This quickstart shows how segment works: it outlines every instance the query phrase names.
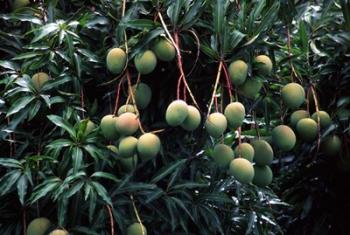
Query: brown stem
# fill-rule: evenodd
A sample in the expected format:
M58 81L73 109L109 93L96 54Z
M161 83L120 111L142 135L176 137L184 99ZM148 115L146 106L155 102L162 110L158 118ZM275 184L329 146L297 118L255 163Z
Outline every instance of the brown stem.
M82 86L80 89L80 98L81 106L82 112L81 110L83 119L85 118L84 115L85 117L84 110L85 106L84 99L84 92Z
M111 235L115 235L114 228L113 216L111 207L109 206L111 205L106 205L107 210L109 215L110 220L111 234Z
M223 69L226 82L228 92L229 92L230 101L232 102L233 95L232 94L232 85L229 79L228 71L226 63L223 63Z

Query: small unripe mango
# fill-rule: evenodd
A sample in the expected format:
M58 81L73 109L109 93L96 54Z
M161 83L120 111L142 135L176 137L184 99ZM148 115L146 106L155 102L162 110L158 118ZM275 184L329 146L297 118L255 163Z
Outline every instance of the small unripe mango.
M132 136L130 136L122 139L119 144L119 156L124 158L128 158L133 156L136 152L137 148L137 145L138 139Z
M49 80L49 76L48 74L43 72L38 72L40 73L37 73L32 76L32 80L35 88L37 91L40 91L43 85Z
M122 114L117 118L117 119L115 123L115 127L118 133L122 134L120 135L128 136L133 134L138 130L139 126L139 120L137 116L133 113L127 112Z
M304 118L309 118L310 116L309 112L308 112L305 110L298 110L296 111L295 111L291 114L290 119L290 123L293 128L295 128L299 120L303 119Z
M188 114L186 118L181 125L181 127L188 131L192 131L196 129L200 125L201 121L201 117L200 113L197 108L191 105L188 105Z
M172 43L165 39L160 39L158 40L157 40L152 49L156 55L159 60L164 61L170 61L174 59L176 53L175 48L172 44Z
M268 166L264 166L254 165L254 173L253 184L254 184L260 187L265 187L269 185L272 181L273 177L273 174L271 168Z
M261 80L257 79L247 79L243 84L243 85L239 87L239 90L243 93L241 94L251 99L255 99L258 95L263 85Z
M155 68L157 64L157 60L155 55L151 50L147 50L135 56L134 63L137 70L140 74L148 74L152 72Z
M140 83L138 84L133 86L132 89L134 93L135 101L138 108L139 109L145 109L149 104L151 100L152 96L152 91L150 87L146 84L144 83Z
M282 88L281 93L282 100L283 100L285 105L289 108L292 109L296 109L300 107L305 101L305 93L304 88L300 85L296 83L289 83Z
M224 144L216 144L213 150L212 157L218 166L221 167L225 168L229 166L230 162L232 161L234 157L234 153L232 149L228 146Z
M136 111L134 106L130 104L125 104L127 105L123 105L119 108L117 113L118 115L119 116L124 113L127 113L128 112L136 114Z
M111 114L112 115L107 115L102 118L101 121L100 125L101 131L105 138L109 140L114 140L118 137L118 133L115 126L117 118L117 117Z
M313 119L309 118L303 118L305 119L301 119L297 124L296 129L299 136L305 141L312 141L316 139L318 131L317 124Z
M160 150L161 144L160 140L158 136L152 133L145 133L139 137L137 144L137 150L140 156L143 160L148 160L154 157L158 154Z
M255 65L255 70L256 70L258 74L263 75L269 75L271 74L273 65L271 60L268 56L264 55L260 55L256 57L254 61Z
M188 106L185 101L181 100L175 100L169 105L166 111L166 122L171 126L176 126L180 125L184 122L188 115Z
M312 114L312 119L316 122L318 122L318 117L319 115L320 123L320 127L322 128L326 128L330 126L332 122L332 121L328 113L324 111L319 111Z
M317 135L317 124L313 119L309 118L302 118L297 124L297 129L296 127L299 136L305 141L312 141L316 139Z
M112 48L108 53L106 59L107 68L110 72L114 74L118 74L122 72L126 65L127 57L126 53L122 49L118 48Z
M51 225L51 223L47 218L41 217L39 218L37 218L31 221L27 228L27 232L26 235L44 235Z
M240 85L244 83L247 77L248 70L248 66L244 61L240 60L236 60L230 64L228 70L233 84L236 85Z
M236 146L235 151L235 157L237 158L241 158L239 157L246 159L251 162L253 162L254 156L254 150L253 146L248 143L241 143L241 144Z
M60 229L55 229L57 230L53 230L49 235L69 235L67 231Z
M272 140L273 142L280 150L285 151L290 151L295 146L296 142L296 137L294 131L289 127L285 125L279 125L272 130Z
M254 160L258 166L259 165L262 166L271 164L274 155L273 150L269 143L267 141L263 140L254 140L256 141L252 142L252 145L254 149Z
M147 235L147 231L144 225L139 223L135 223L131 225L127 228L127 235Z
M205 129L207 130L208 134L214 138L218 138L219 137L224 133L227 128L227 120L225 116L221 113L216 112L209 115L205 123Z
M254 170L253 166L251 162L243 158L237 158L232 160L229 166L229 174L235 177L235 179L241 183L251 183L254 177Z
M245 109L242 103L238 102L233 102L226 106L226 107L224 111L224 114L227 120L229 127L233 128L231 129L236 129L242 125L245 115Z
M322 144L322 148L325 153L331 156L333 156L339 153L341 149L342 145L342 142L338 135L332 135L334 136L330 136L325 139Z

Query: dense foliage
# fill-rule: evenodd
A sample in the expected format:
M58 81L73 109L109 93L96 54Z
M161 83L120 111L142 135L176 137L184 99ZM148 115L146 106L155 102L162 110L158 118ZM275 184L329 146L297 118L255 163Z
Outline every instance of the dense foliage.
M302 233L323 234L347 234L346 216L350 205L348 180L350 172L349 126L350 108L350 0L337 1L201 0L89 0L79 1L49 0L43 1L7 0L0 11L0 234L25 234L29 223L35 218L44 217L50 219L50 229L65 229L71 234L143 234L131 232L130 225L142 223L149 234L298 234ZM271 186L236 174L236 169L215 158L217 144L224 144L234 149L244 143L256 144L256 139L270 142L275 156L270 165L274 176ZM330 123L325 125L320 118L314 117L317 136L308 141L302 136L303 128L298 129L289 122L295 106L294 98L289 102L283 90L288 82L302 85L299 107L311 114L323 110L330 114ZM217 112L224 113L225 107L233 101L243 103L245 110L243 122L215 136L219 128L206 123L207 115ZM167 117L168 107L176 99L184 100L201 114L201 125L193 131L191 124L178 126L172 116ZM100 124L102 119L111 114L121 116L118 110L125 103L140 120L137 131L123 130L125 126L134 124L126 122L119 127L119 136L105 136L111 129ZM136 136L127 140L135 144L142 134L150 132L158 136L161 143L160 151L138 145L139 156L123 158L121 148L122 132ZM293 144L281 142L276 127L282 124L291 126L290 131L297 136ZM121 48L115 52L121 59L126 52L125 66L110 63L107 55L111 48ZM170 53L151 57L160 40L174 50ZM236 65L240 68L246 65L244 77L231 73L231 61L244 60ZM327 148L330 138L339 138L340 147L332 152ZM272 67L266 69L259 60L257 55L265 55L272 60ZM141 84L147 84L151 91L145 85L141 98L136 96ZM268 167L269 162L260 165L255 154L255 167ZM140 63L145 56L147 65Z

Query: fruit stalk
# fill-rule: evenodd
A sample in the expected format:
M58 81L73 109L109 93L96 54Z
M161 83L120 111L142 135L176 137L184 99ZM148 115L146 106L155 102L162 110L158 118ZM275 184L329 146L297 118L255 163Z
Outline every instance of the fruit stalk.
M182 66L182 60L181 53L177 43L176 43L168 30L163 18L160 12L158 12L158 15L162 25L167 35L171 41L176 50L177 55L178 59L178 65L180 72L181 76L182 74L182 79L186 88L189 93L192 100L195 106L199 109L198 103L196 101L192 92L189 87L187 82L185 76ZM179 33L175 32L175 35ZM181 63L179 63L180 61Z
M210 103L208 107L208 110L207 115L209 116L211 108L213 104L216 94L217 87L220 79L221 72L223 65L223 64L222 60L220 60L217 74L216 79L214 86L214 88L211 99Z
M116 114L118 109L118 105L120 96L120 92L122 81L124 77L122 77L119 82L116 90L116 97L114 110L113 113L115 117Z
M315 155L315 157L318 152L320 147L321 140L320 119L320 115L317 115L317 128L318 134L317 145L317 149ZM319 108L318 101L316 95L315 88L314 90L314 86L315 85L311 84L310 88L309 88L312 94L315 105L316 113L319 113Z
M224 62L223 65L223 69L226 82L228 92L229 92L230 101L232 102L233 98L232 100L233 97L232 92L232 86L229 80L229 77L227 69L227 66Z
M143 224L140 217L136 207L134 199L132 194L130 194L130 198L132 202L133 207L135 215L139 224L143 225ZM142 235L146 234L145 233L143 226L141 226L141 229Z
M129 94L130 96L137 116L140 117L140 114L136 104L136 102L133 91L131 83L131 78L130 74L128 70L126 70L126 74L128 83L128 88ZM139 126L142 133L144 134L145 132L143 128L140 119L139 122Z

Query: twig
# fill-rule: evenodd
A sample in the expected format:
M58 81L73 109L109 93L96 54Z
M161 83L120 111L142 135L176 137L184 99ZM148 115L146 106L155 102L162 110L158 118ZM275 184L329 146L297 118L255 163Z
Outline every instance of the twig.
M207 116L209 116L211 109L212 106L215 98L216 94L217 87L220 79L221 71L222 70L223 62L220 60L217 74L216 79L214 86L214 89L212 95L211 100L209 104L208 109Z

